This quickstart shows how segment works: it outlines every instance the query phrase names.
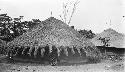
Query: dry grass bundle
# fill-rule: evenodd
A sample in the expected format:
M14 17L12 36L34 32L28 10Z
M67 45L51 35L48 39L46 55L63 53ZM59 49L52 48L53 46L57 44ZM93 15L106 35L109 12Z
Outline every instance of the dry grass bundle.
M4 41L0 39L0 54L4 54L5 51L6 41Z
M31 30L15 39L7 44L8 48L8 52L12 51L15 52L13 51L17 52L13 54L17 55L19 51L20 53L20 49L23 48L21 51L21 54L27 53L28 54L31 56L34 55L32 56L36 57L36 54L37 56L39 51L41 55L40 56L42 57L47 54L45 53L51 54L52 52L54 55L56 51L59 57L60 56L60 52L63 50L64 53L67 57L68 55L68 50L66 49L70 48L72 53L75 54L74 47L81 56L81 49L83 49L87 56L89 56L96 57L100 55L100 51L90 42L84 38L82 38L82 34L81 36L75 29L73 29L66 24L59 20L53 17L51 17L49 18L41 23L41 24L38 25ZM48 52L46 51L47 49L48 51Z

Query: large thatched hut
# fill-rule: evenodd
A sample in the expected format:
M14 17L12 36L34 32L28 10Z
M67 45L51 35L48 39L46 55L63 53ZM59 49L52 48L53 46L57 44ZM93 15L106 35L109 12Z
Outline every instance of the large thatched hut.
M46 20L42 22L38 25L37 25L31 30L16 38L12 41L7 44L8 51L8 55L10 56L17 57L15 56L19 57L22 56L20 57L28 56L32 58L40 59L41 61L44 60L48 60L53 64L62 56L67 56L76 54L80 54L77 56L84 56L89 57L87 56L94 57L98 57L100 53L96 47L90 42L87 39L83 38L82 37L77 31L61 21L53 17L51 17Z

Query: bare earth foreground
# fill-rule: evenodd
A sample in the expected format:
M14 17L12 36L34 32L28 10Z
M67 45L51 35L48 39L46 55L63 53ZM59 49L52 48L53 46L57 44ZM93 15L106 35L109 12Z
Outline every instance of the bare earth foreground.
M100 63L92 63L94 64L90 63L86 64L87 63L81 63L73 64L69 63L71 64L66 63L62 63L57 65L58 66L51 66L47 64L46 64L42 65L44 64L29 63L20 63L20 62L13 64L15 63L7 63L6 61L4 62L0 62L0 72L125 72L124 69L125 65L124 60L116 62L109 61L107 60L108 61L103 61Z

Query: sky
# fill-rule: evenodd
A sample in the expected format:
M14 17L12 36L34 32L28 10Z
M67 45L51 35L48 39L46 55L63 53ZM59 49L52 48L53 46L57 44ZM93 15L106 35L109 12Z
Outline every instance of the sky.
M99 33L108 28L111 28L121 33L124 33L125 35L125 17L123 19L123 16L125 16L125 4L125 0L78 0L81 1L77 4L75 12L73 15L71 22L69 25L72 26L72 25L76 27L75 28L79 30L80 29L84 29L91 30L95 33ZM76 1L77 0L0 0L0 9L1 9L0 13L7 13L9 16L14 17L24 16L24 20L39 19L43 21L44 20L52 16L59 19L62 19L58 16L61 15L62 15L63 9L63 3L68 3ZM70 7L69 10L72 10L72 7L73 5L68 6ZM70 16L71 11L68 15ZM52 11L52 15L51 14ZM68 16L67 18L69 18Z

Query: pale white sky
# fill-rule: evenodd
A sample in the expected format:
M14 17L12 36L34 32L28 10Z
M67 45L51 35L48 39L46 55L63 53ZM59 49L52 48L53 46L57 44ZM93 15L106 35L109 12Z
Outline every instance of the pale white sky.
M124 16L125 16L125 4L124 0L79 0L80 2L77 7L75 14L74 14L71 22L70 25L74 25L76 29L90 29L94 32L97 33L101 32L105 29L109 28L110 27L120 32L125 33L124 29L125 27L125 18L121 17ZM51 16L51 11L53 12L53 16L60 19L59 16L61 14L62 10L62 6L63 2L67 2L68 0L0 0L0 9L3 9L0 12L1 13L6 13L10 16L13 17L24 16L25 20L30 20L35 18L36 19L44 20L49 17ZM110 23L110 18L111 20L111 26ZM107 21L107 25L106 23ZM73 0L70 0L71 1Z

